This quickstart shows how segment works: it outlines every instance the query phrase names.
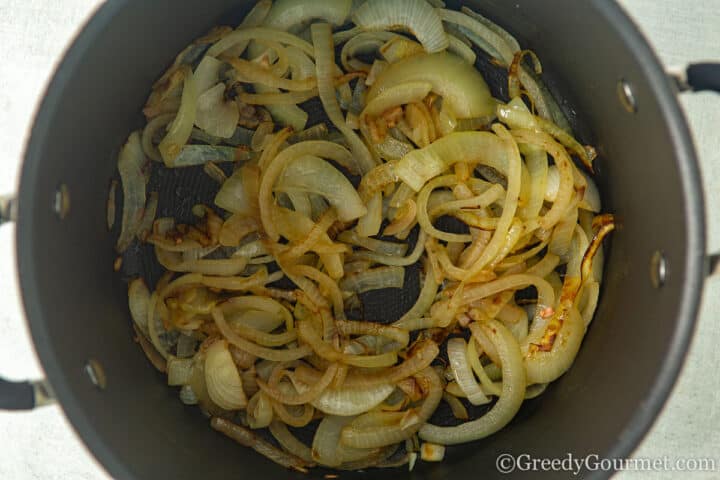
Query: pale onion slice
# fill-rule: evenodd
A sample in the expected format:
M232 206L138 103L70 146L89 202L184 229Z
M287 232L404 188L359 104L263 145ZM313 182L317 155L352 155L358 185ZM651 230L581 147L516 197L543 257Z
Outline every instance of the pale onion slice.
M265 428L269 426L273 418L273 410L271 400L261 391L257 391L249 401L247 407L247 418L250 428L255 429Z
M226 85L221 82L201 94L198 99L195 124L207 133L219 138L228 138L232 137L236 130L240 115L237 103L234 101L226 101L225 96Z
M480 439L489 436L504 427L515 415L523 402L526 388L526 378L522 355L518 344L511 332L502 324L494 320L490 320L482 325L474 323L470 325L474 328L479 328L489 338L496 349L501 360L502 368L503 388L500 397L489 412L477 419L454 427L439 427L428 423L420 429L419 435L422 440L444 445L463 443Z
M214 202L217 206L235 214L249 215L253 212L248 208L249 204L241 173L240 171L236 171L233 175L226 180L216 195Z
M445 451L446 449L444 445L440 445L427 442L424 442L421 447L421 460L429 462L440 462L444 459Z
M314 407L323 412L330 415L348 416L357 415L372 410L383 402L393 391L395 387L389 384L383 384L367 388L343 388L335 389L331 388L327 389L317 398L311 402ZM300 394L307 390L309 386L300 382L294 383Z
M422 101L430 92L434 86L430 82L418 81L401 83L388 88L381 92L369 102L361 114L361 119L376 116L381 114L387 110L396 106Z
M123 208L121 232L115 249L121 253L126 250L135 237L142 223L146 199L145 171L147 160L143 151L139 132L133 132L120 152L118 163L118 169L120 174L123 190Z
M446 347L450 364L455 380L470 402L474 405L480 405L489 403L490 399L485 395L480 386L475 379L466 355L467 346L465 340L461 338L453 338L448 340Z
M449 44L448 50L458 56L464 60L469 64L474 66L477 59L477 56L470 46L469 46L456 36L448 34Z
M371 170L376 164L367 147L356 133L347 125L337 100L334 84L334 74L336 67L334 56L334 47L331 28L329 24L316 23L311 26L312 37L314 46L316 65L318 91L325 111L329 119L345 137L352 150L360 172L364 174Z
M364 215L367 211L355 189L346 177L328 162L318 157L310 155L305 155L291 162L284 171L275 186L275 190L281 192L293 192L315 193L324 197L331 205L335 207L340 221L347 222L357 219Z
M205 365L204 363L205 379L208 393L213 402L225 410L235 410L243 408L247 405L247 399L243 388L242 381L228 348L226 340L220 340L211 345L206 352Z
M184 86L181 101L180 109L167 134L160 143L159 148L163 160L168 167L172 167L176 158L180 153L184 145L186 145L191 135L196 116L196 110L198 94L192 70L188 67L184 67Z
M252 27L237 30L223 38L210 48L207 53L208 56L217 57L233 47L252 40L265 40L276 41L286 45L291 45L297 47L310 56L314 56L313 48L311 44L295 35L274 29L263 27ZM232 54L238 56L242 54L233 49Z
M425 52L424 48L418 43L401 36L395 36L385 43L380 49L380 53L387 62L394 63L410 56Z
M129 307L132 319L140 330L147 335L148 333L148 307L150 299L150 293L142 277L129 282L128 293Z
M481 164L489 166L504 174L508 173L508 161L505 143L498 136L488 132L456 132L439 139L423 149L414 150L401 159L395 166L395 172L397 176L415 191L420 191L427 181L439 175L456 163L462 161L472 165Z
M495 112L495 102L483 77L474 67L461 58L451 53L444 52L433 54L421 54L410 57L388 66L376 79L367 95L369 103L382 92L400 83L415 82L428 82L432 84L432 90L450 104L458 119L493 116Z
M326 0L275 0L273 6L262 25L278 30L287 31L298 25L302 25L312 20L322 20L336 26L340 26L344 24L350 12L352 5L352 0L334 0L330 2Z
M396 266L388 266L386 267L380 267L365 271L346 275L340 283L340 288L344 291L348 291L360 294L369 291L390 288L403 288L404 282L404 268Z
M341 444L340 439L341 433L343 428L356 418L353 416L337 416L327 415L320 423L313 440L312 449L312 458L319 464L328 467L338 467L342 464L348 462L355 462L372 456L376 453L376 449L357 449L347 447Z
M284 323L287 327L288 331L292 331L294 322L292 315L287 308L277 301L271 298L256 296L238 296L230 299L223 304L222 308L225 313L229 314L228 318L239 322L248 327L266 332L270 332L274 330ZM233 316L230 314L237 314Z
M218 83L221 66L222 68L223 63L215 58L210 56L205 56L195 70L194 74L198 96L201 95Z
M263 24L273 5L272 0L259 0L245 17L236 30L240 30L246 28L257 27ZM249 40L246 40L239 43L227 50L227 53L236 56L241 56L249 44Z
M171 356L167 359L167 364L168 386L181 386L186 385L189 383L194 361L192 358L179 358Z
M449 42L440 18L433 7L424 0L369 0L352 13L353 23L365 30L400 30L409 31L417 37L427 52L432 53L443 51L448 47Z

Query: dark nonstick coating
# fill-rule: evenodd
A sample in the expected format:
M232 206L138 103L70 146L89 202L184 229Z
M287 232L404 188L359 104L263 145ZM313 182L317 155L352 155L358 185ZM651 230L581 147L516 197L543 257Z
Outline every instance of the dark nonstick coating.
M132 343L125 282L112 272L114 238L104 229L108 179L115 174L116 154L129 132L144 125L139 112L152 83L181 48L216 24L237 24L243 13L236 0L206 0L200 9L195 0L127 0L106 3L70 50L49 89L34 126L22 173L17 232L18 257L23 299L38 354L67 416L95 455L116 478L215 479L242 476L257 478L292 477L288 473L212 431L196 409L182 406L162 375L152 371L139 348ZM648 428L670 390L682 362L694 322L704 268L703 206L694 152L673 91L651 50L615 4L605 0L489 1L465 2L509 29L542 58L551 91L558 92L582 140L597 146L601 156L600 187L606 207L618 215L622 226L613 239L600 306L573 368L537 400L528 403L509 427L486 440L450 449L443 464L421 466L414 478L495 477L494 457L503 452L546 458L595 453L603 457L627 456ZM163 197L179 187L199 196L205 187L191 183L203 176L189 172L170 173L162 183L161 214L179 216L197 200L210 201L209 190L183 208ZM663 290L653 289L648 276L649 260L657 249L664 252L670 270ZM628 114L617 101L616 86L621 77L633 84L639 108L635 115ZM70 214L61 221L51 209L55 190L65 183L73 201ZM83 367L90 358L102 365L108 380L102 392L89 382ZM137 253L134 272L126 265L126 275L152 270L148 257ZM377 471L371 478L406 476L402 471ZM485 73L494 89L503 85ZM359 478L359 474L344 473L341 478ZM607 473L597 472L586 476L605 477Z

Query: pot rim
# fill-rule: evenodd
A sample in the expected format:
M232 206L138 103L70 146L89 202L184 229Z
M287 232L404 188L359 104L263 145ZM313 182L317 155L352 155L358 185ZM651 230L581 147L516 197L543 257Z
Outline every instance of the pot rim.
M626 458L635 450L654 422L673 388L685 359L694 330L707 266L705 247L705 215L703 194L697 157L687 122L678 102L677 93L652 48L626 13L615 1L593 0L593 7L608 20L639 62L668 124L675 147L681 184L684 196L688 245L685 257L685 282L682 290L675 333L664 361L660 364L655 382L647 393L644 407L636 412L618 436L618 441L611 450L602 454L603 458ZM115 478L133 478L132 468L120 460L114 451L109 448L78 401L66 378L66 374L58 365L56 352L44 322L45 314L38 294L34 287L37 282L35 261L32 250L34 228L31 220L36 204L32 187L42 170L42 147L60 98L74 70L82 61L87 50L113 20L117 12L128 6L130 2L105 2L87 22L66 52L45 92L43 100L36 113L30 137L26 146L20 182L16 236L17 268L25 313L36 351L62 408L76 432L101 465ZM607 478L611 472L595 471L588 478Z

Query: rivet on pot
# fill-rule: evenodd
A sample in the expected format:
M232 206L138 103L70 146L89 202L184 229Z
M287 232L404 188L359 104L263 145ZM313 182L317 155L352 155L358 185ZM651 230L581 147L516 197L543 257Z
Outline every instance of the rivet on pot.
M637 113L637 102L633 90L631 86L625 79L621 79L617 85L617 92L621 105L630 113Z
M662 287L665 283L667 274L667 262L664 254L660 251L656 251L651 258L650 267L650 277L653 287L657 289Z
M62 220L66 218L70 211L70 194L67 185L61 184L56 191L53 201L53 209L60 219Z
M84 369L90 380L98 389L103 390L106 388L107 383L107 379L103 368L98 361L93 359L89 359L86 363Z

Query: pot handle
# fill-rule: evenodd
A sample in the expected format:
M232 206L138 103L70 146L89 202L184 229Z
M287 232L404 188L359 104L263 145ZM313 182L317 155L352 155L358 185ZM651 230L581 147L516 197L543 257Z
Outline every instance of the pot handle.
M681 92L690 91L711 91L720 92L720 63L707 62L705 63L697 63L676 69L671 69L670 75L674 80L678 88Z
M720 63L714 62L704 62L691 64L680 68L671 68L668 73L675 83L680 92L688 92L711 91L720 93ZM708 256L710 270L709 268L710 275L720 275L720 252Z
M13 382L0 378L0 410L30 410L36 407L50 404L54 402L51 388L46 380ZM0 196L0 225L6 223L16 220L17 205L15 197L11 196Z
M9 222L15 221L16 217L17 207L17 203L15 197L11 196L6 196L0 195L0 225Z

